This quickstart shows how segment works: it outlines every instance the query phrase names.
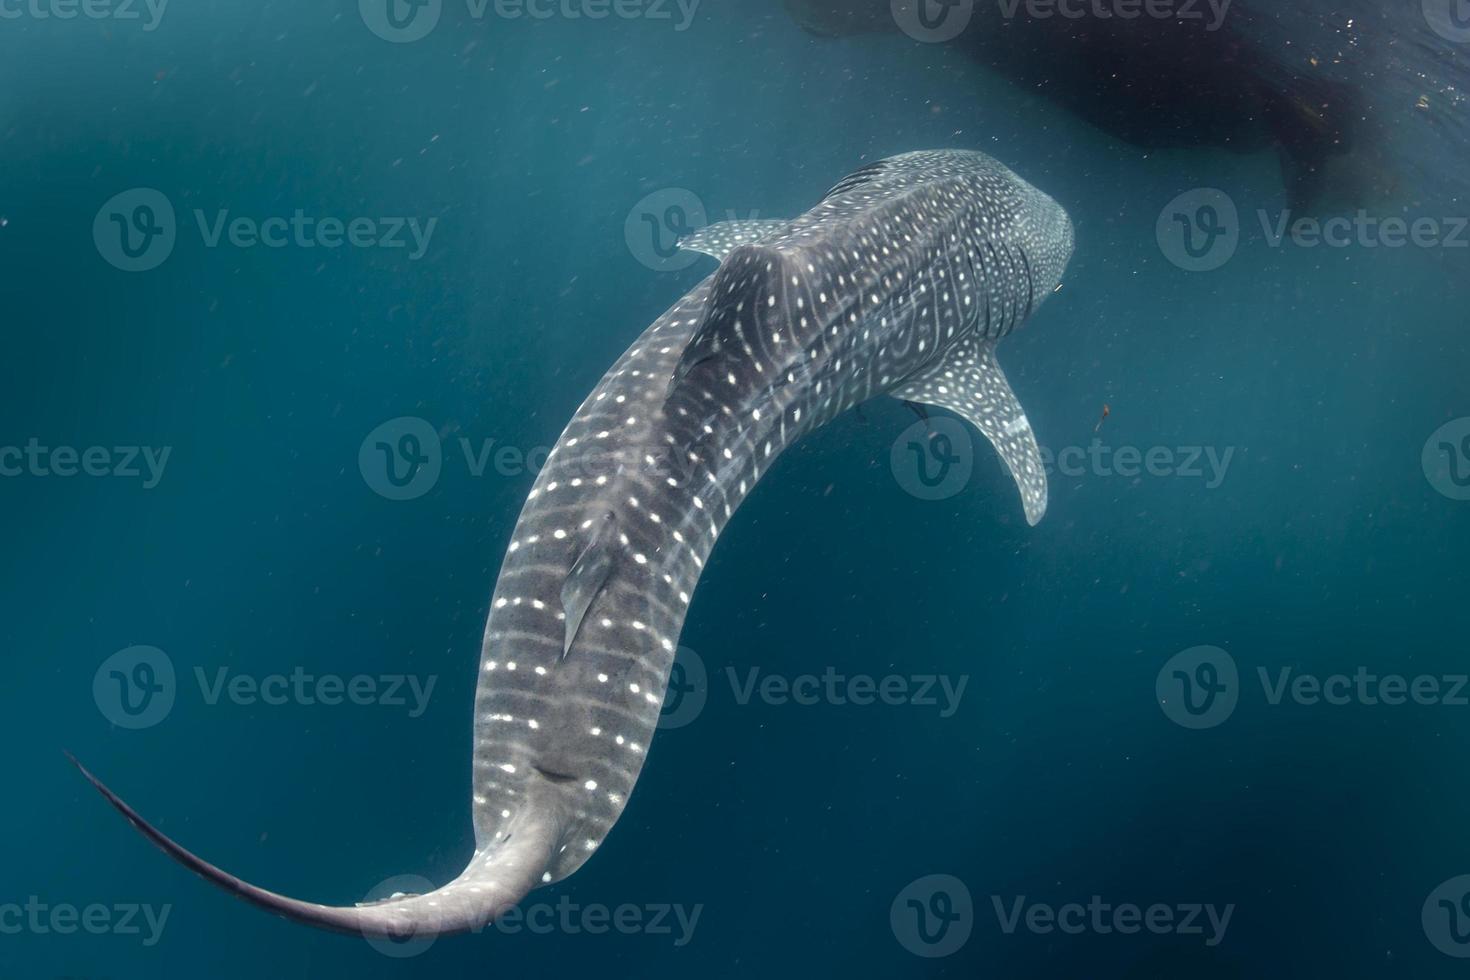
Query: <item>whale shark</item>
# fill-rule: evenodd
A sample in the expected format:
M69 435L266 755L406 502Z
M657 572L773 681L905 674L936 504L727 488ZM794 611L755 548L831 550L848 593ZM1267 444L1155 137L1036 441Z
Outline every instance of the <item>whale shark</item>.
M850 408L881 394L950 411L966 419L992 443L1019 491L1026 521L1034 525L1047 509L1046 475L1031 426L994 356L998 342L1025 323L1059 286L1074 246L1073 226L1064 208L996 160L977 151L910 152L867 165L838 182L811 210L792 220L731 221L701 229L681 244L719 259L719 267L652 324L614 364L572 417L536 479L512 533L490 604L474 708L472 789L473 855L461 875L434 891L352 906L327 906L286 897L245 882L194 855L155 828L86 769L80 771L143 835L186 867L245 901L291 920L341 932L399 939L479 930L514 907L535 888L567 878L598 850L625 807L649 751L693 592L723 527L786 448Z

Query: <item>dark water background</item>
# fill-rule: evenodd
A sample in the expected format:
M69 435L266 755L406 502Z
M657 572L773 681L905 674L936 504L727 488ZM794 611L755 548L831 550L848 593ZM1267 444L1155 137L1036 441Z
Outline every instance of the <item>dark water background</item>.
M1271 247L1254 214L1284 207L1273 157L1143 152L1111 141L944 50L881 37L821 43L798 31L775 3L706 4L683 33L666 21L471 20L453 3L435 33L414 44L386 44L346 4L198 2L171 6L155 32L110 22L0 20L0 445L172 447L163 479L23 477L0 479L4 663L0 904L172 906L162 936L0 931L0 977L148 977L1456 977L1466 965L1432 946L1420 910L1440 883L1470 871L1464 774L1470 706L1269 704L1255 670L1451 675L1469 670L1464 607L1470 504L1438 493L1420 463L1430 433L1469 412L1466 250ZM719 214L796 215L857 165L895 152L941 145L986 150L1056 197L1075 218L1079 245L1063 290L1000 355L1043 443L1088 447L1104 402L1107 446L1234 449L1225 479L1054 475L1049 515L1032 530L989 448L977 442L971 483L946 501L916 500L895 477L889 451L913 417L891 400L843 418L788 454L733 522L706 573L682 639L710 670L709 704L692 725L660 733L626 815L588 867L530 902L702 906L693 936L554 931L452 938L406 960L248 910L165 860L111 813L62 758L69 747L170 834L229 870L286 894L342 905L400 872L449 880L472 850L467 810L471 703L487 599L531 473L472 475L456 443L546 447L616 354L714 263L661 274L638 262L624 220L646 194L684 187ZM408 217L439 219L428 250L205 247L190 211ZM1222 943L1196 935L1006 934L991 901L1061 903L1234 903ZM247 674L417 675L437 682L420 718L397 706L207 704L192 677L224 668ZM968 677L957 712L919 705L739 704L724 671ZM180 213L178 246L157 270L128 274L102 261L91 228L104 201L133 187L157 188ZM1169 200L1196 187L1222 188L1241 208L1242 241L1222 269L1189 274L1161 254L1154 223ZM429 494L399 503L372 492L357 464L365 435L400 415L427 419L445 439L444 473ZM1159 709L1154 681L1170 656L1203 643L1227 649L1242 673L1239 706L1221 726L1187 731ZM180 677L176 706L162 723L136 732L112 724L93 697L93 676L109 655L138 643L165 650ZM969 942L942 960L913 956L890 924L890 904L912 881L936 873L964 881L974 915Z

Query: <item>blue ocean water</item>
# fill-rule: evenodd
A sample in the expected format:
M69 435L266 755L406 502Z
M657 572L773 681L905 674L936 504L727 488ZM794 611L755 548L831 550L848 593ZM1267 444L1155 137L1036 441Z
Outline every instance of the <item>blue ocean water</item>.
M1470 204L1428 186L1406 188L1390 214L1437 221L1437 247L1314 246L1270 233L1286 206L1273 153L1145 152L1108 137L941 46L808 36L777 3L702 4L691 19L476 17L454 2L421 41L389 43L349 3L200 1L137 20L21 16L0 20L0 436L4 525L4 813L0 836L0 977L454 976L1457 977L1470 948L1462 757L1470 739L1463 601L1470 507L1460 491L1470 462L1466 258L1453 229ZM585 869L529 898L525 920L390 953L250 910L167 861L106 808L61 755L68 748L165 831L229 871L288 895L348 905L396 874L452 879L473 848L468 812L472 699L489 593L537 460L603 372L644 327L714 267L655 268L676 201L718 218L800 214L844 174L885 155L931 146L985 150L1052 195L1073 215L1078 246L1063 288L1000 354L1037 433L1057 461L1047 518L1028 529L1009 478L982 440L959 447L974 469L957 492L929 500L903 465L913 414L889 399L850 413L788 453L735 518L708 566L681 641L707 675L696 716L659 733L626 814ZM403 417L427 422L442 450L433 486L402 501L372 473L372 432ZM1234 252L1216 269L1189 272L1158 231L1198 212L1200 189L1217 189L1236 207ZM246 245L228 222L297 216L405 246ZM175 672L168 706L119 693L108 659L139 646ZM156 268L107 247L111 212L149 243L164 200L176 237ZM898 683L893 700L780 694L806 675ZM304 678L375 679L366 703L292 693ZM1389 674L1426 695L1394 705ZM92 450L100 476L62 476ZM1432 173L1439 143L1404 152ZM275 705L249 686L285 676Z

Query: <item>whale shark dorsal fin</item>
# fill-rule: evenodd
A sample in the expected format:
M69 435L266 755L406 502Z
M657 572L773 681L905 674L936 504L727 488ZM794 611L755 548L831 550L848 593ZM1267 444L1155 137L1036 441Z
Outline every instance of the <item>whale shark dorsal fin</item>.
M704 253L722 261L736 248L742 245L759 243L765 239L776 236L788 229L791 223L785 220L748 219L719 222L707 226L679 241L678 246L683 249Z
M592 604L607 582L615 564L614 551L610 543L615 534L616 518L614 513L608 512L592 531L591 538L563 582L561 597L565 620L563 659L568 655Z
M1032 527L1039 522L1047 507L1047 479L1033 431L995 356L995 342L970 337L957 346L943 362L892 392L895 397L945 408L963 416L979 429L995 447L1014 479L1020 492L1027 521Z
M775 247L761 244L741 244L728 254L712 277L708 301L701 320L691 335L672 374L669 392L673 393L696 366L719 357L731 355L753 357L752 339L762 324L785 316L785 270L791 258Z

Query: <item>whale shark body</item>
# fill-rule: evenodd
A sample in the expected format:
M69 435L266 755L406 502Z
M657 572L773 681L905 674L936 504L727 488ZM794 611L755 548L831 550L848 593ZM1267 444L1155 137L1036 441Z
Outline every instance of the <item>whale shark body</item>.
M193 871L249 902L296 921L349 933L399 938L477 930L518 904L534 887L570 876L597 850L627 804L657 725L684 618L702 569L724 525L784 449L849 408L881 393L948 409L968 419L993 442L1020 490L1026 518L1035 525L1046 508L1046 478L1031 427L994 358L996 343L1023 323L1058 286L1074 245L1071 221L1055 201L988 156L970 151L908 153L866 166L844 179L809 212L791 221L732 222L708 227L682 244L720 258L719 268L648 328L610 369L572 418L531 489L508 548L488 614L475 707L472 806L476 850L463 874L437 890L348 908L302 902L255 887L201 860L159 832L89 773L81 771L144 835Z

